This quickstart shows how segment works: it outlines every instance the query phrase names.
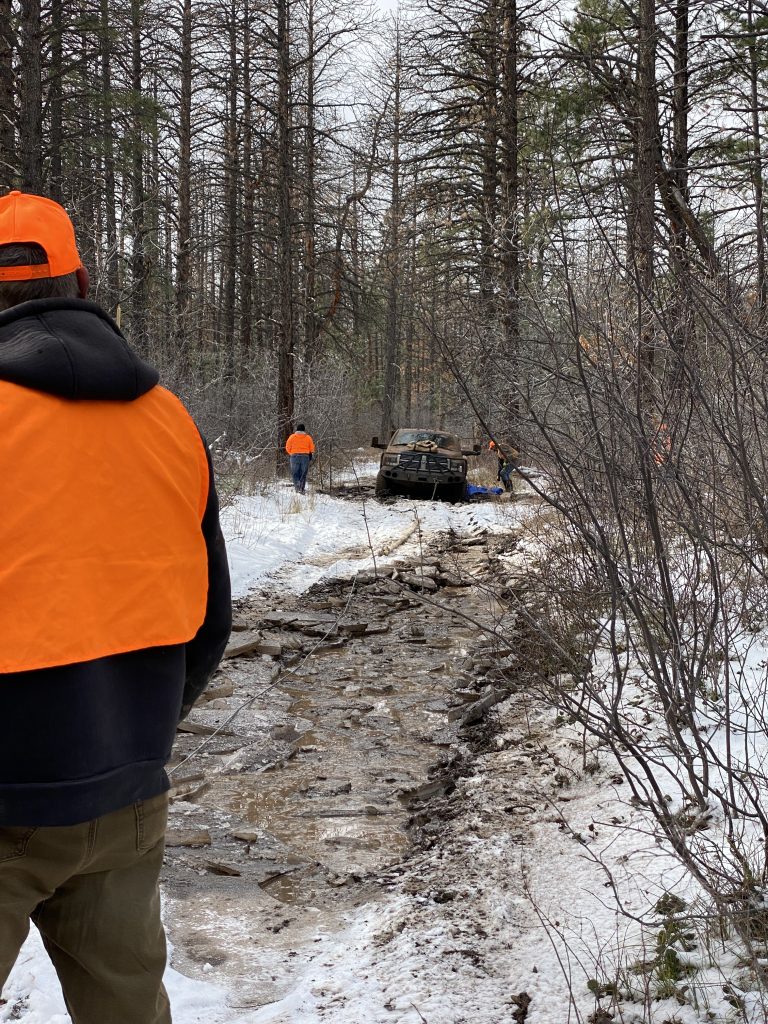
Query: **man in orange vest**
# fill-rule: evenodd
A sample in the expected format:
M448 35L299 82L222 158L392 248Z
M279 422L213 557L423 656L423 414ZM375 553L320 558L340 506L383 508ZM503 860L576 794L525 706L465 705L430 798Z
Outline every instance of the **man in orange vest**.
M315 451L315 447L312 437L306 432L304 423L298 423L295 432L290 435L284 448L290 457L290 466L295 490L304 495L309 467Z
M167 816L167 763L179 719L204 689L219 663L231 626L229 576L209 453L192 419L177 398L158 385L158 373L135 354L106 312L87 300L88 274L82 266L71 221L62 207L46 198L13 192L0 198L0 474L3 510L0 521L0 988L5 982L33 920L52 959L74 1024L170 1024L170 1009L162 981L167 955L157 892Z

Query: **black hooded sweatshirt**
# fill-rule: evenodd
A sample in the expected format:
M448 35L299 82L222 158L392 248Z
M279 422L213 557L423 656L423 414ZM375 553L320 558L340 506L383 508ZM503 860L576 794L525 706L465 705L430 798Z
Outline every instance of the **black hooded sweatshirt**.
M178 722L207 685L221 659L231 628L230 580L211 463L208 455L210 481L207 505L201 525L207 549L209 586L205 619L196 636L186 644L149 648L65 666L0 675L0 826L68 825L87 821L166 791L169 785L165 770ZM158 373L133 352L113 321L96 304L78 299L49 299L24 303L0 314L0 380L67 399L131 402L158 384ZM2 458L23 458L23 453L4 451Z

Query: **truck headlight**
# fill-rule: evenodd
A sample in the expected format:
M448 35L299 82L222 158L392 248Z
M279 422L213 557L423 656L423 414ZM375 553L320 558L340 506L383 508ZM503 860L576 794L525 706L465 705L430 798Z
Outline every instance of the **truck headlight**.
M455 461L450 459L450 470L453 472L457 472L464 473L466 468L466 464L463 460Z
M384 454L382 458L382 466L394 466L398 465L399 459L399 455L395 454Z

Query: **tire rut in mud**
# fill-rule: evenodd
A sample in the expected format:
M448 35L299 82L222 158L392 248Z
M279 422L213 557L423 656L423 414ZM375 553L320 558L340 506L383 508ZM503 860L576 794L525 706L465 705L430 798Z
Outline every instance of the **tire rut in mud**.
M267 933L293 957L320 921L331 929L349 908L378 897L400 863L458 806L450 799L456 778L469 769L474 751L493 730L486 713L508 689L508 675L516 657L503 636L490 647L480 628L502 615L491 585L497 553L515 544L514 537L490 538L479 532L472 536L441 535L416 562L403 561L381 572L360 572L354 579L323 582L301 597L257 593L239 605L228 657L205 700L182 726L172 761L172 801L164 888L177 966L193 975L206 965L238 992L243 1005L255 1006L278 998L291 983L291 964L255 982L252 968ZM414 826L421 840L412 843Z

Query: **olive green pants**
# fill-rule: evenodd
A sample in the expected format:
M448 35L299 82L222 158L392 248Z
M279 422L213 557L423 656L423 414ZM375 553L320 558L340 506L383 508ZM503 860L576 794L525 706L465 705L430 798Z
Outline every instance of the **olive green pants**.
M0 827L0 988L4 985L29 931L30 920L37 925L60 980L67 1008L74 1024L171 1024L170 1008L162 980L166 959L165 937L160 917L158 878L162 862L168 802L165 794L79 825L58 827Z

